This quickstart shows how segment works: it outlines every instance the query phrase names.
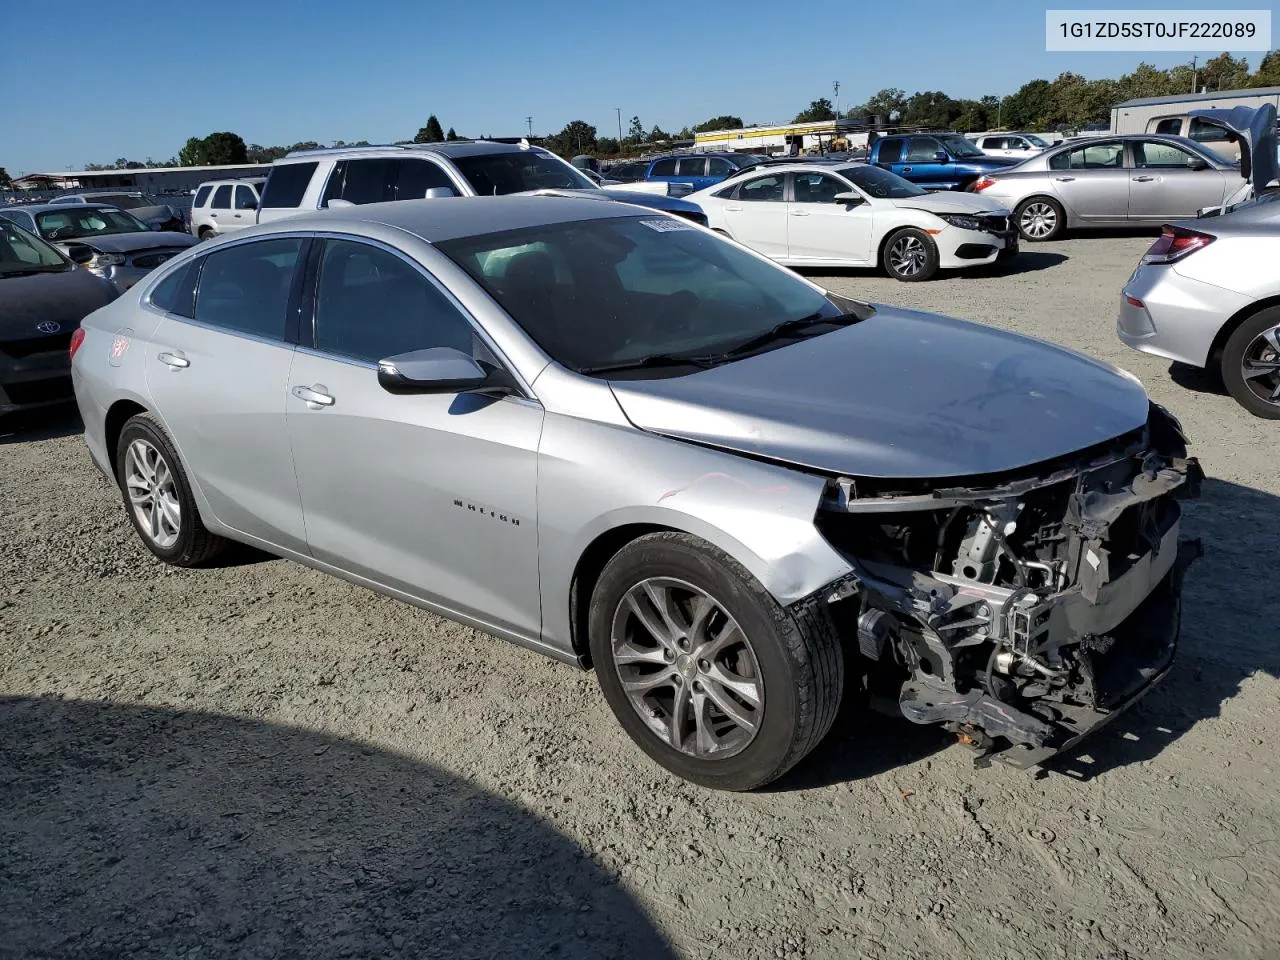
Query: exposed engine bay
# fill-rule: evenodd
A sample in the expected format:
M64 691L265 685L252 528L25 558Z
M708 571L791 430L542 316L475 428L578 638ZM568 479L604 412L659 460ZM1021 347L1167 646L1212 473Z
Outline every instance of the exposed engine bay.
M1202 474L1174 417L1154 404L1146 426L1085 451L1008 474L950 480L900 482L842 477L831 480L816 522L826 539L848 559L855 573L824 590L823 597L847 645L860 653L872 706L899 712L915 723L942 725L980 753L1023 767L1040 762L1088 734L1144 694L1171 666L1178 636L1182 574L1200 552L1199 541L1179 540L1180 499L1198 496Z

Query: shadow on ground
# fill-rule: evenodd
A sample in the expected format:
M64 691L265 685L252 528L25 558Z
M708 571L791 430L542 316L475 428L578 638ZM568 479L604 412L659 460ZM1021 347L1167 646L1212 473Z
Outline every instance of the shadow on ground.
M1066 254L1051 251L1029 250L1024 248L1018 255L1002 262L956 270L940 270L930 282L954 279L989 279L996 276L1009 276L1051 268L1070 259ZM887 276L882 269L856 268L803 267L794 269L803 276L816 280L822 277L840 277L854 279L873 277L886 280Z
M1169 368L1169 375L1172 381L1181 387L1194 392L1207 393L1222 396L1229 396L1219 371L1196 367L1174 361Z
M83 433L83 424L73 403L39 411L6 414L0 417L0 445L54 439Z
M355 743L275 725L193 712L46 699L0 699L0 916L5 917L2 955L27 958L328 957L669 957L672 951L636 903L568 839L527 812L448 773Z

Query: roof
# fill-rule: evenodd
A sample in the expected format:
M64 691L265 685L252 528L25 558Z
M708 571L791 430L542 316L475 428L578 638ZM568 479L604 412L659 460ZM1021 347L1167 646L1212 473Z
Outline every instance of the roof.
M50 212L65 212L72 213L95 209L110 209L118 212L120 209L111 204L103 202L104 203L72 204L18 204L4 209L20 210L32 214Z
M591 198L518 195L396 201L325 210L317 213L283 218L268 225L283 231L321 229L345 222L379 223L402 229L431 242L437 242L540 225L640 215L634 205ZM274 232L259 226L254 233Z
M23 179L31 178L80 179L91 177L170 173L190 173L210 171L242 170L252 168L262 168L264 177L271 164L244 163L223 165L164 167L68 171L58 172L39 172L24 175Z
M1280 87L1265 87L1263 88L1241 89L1203 93L1141 98L1134 99L1115 104L1117 108L1198 102L1249 97L1280 97Z
M417 152L432 153L452 158L522 152L527 149L546 149L532 145L526 149L518 145L489 141L446 141L433 143L412 144L373 145L356 147L320 148L315 150L293 151L277 162L303 160L324 156L338 157L343 156L359 156L373 154L399 154Z

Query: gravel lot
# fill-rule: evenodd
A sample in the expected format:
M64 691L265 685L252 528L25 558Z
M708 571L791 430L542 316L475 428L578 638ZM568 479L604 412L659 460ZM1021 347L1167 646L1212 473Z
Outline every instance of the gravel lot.
M1185 423L1210 480L1189 513L1189 531L1204 538L1207 555L1189 572L1181 659L1168 681L1133 712L1039 777L997 766L983 771L942 732L880 718L849 718L816 754L768 793L723 796L681 783L646 761L611 718L592 677L301 567L245 551L221 569L185 572L162 567L135 540L112 489L93 470L74 421L54 420L0 440L0 957L494 957L1123 958L1280 957L1280 596L1274 564L1280 537L1275 423L1252 419L1205 381L1125 350L1112 333L1118 290L1151 238L1103 236L1036 245L1006 269L911 285L860 272L820 278L837 292L944 312L1049 338L1127 366Z

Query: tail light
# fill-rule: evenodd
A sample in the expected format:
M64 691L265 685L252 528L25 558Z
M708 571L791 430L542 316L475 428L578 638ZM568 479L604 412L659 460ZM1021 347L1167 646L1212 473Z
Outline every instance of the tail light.
M1176 262L1213 242L1214 236L1196 231L1170 225L1164 225L1161 235L1143 256L1142 262L1150 264L1166 264Z
M994 185L997 181L988 176L981 176L971 185L971 190L976 193L986 189Z
M83 328L77 327L72 334L69 345L69 356L72 360L76 353L84 341L85 333Z

